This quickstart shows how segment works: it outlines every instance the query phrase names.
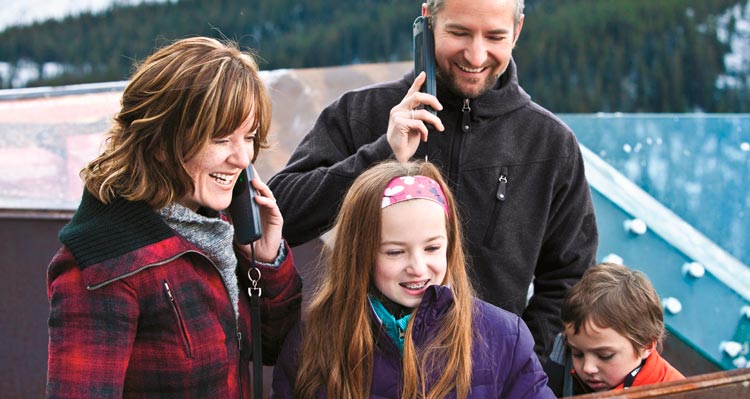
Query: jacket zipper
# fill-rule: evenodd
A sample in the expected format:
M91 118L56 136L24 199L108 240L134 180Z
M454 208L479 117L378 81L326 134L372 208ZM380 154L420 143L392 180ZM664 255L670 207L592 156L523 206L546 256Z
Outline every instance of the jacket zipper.
M241 365L242 361L242 335L238 318L238 314L235 314L235 328L237 340L237 351L238 367L237 369L238 373L237 377L238 389L240 395L240 399L244 398L244 391L242 369ZM209 258L201 252L196 252L207 260L221 276L221 273L217 265ZM232 298L229 293L229 290L224 279L220 277L222 282L225 287L225 291L230 302L230 307ZM238 276L237 284L240 284ZM248 384L252 384L252 382L248 380ZM239 302L238 304L238 312L239 310Z
M240 395L240 399L244 398L244 390L242 374L242 368L238 366L238 390ZM239 328L239 322L236 326L237 330L238 350L238 357L241 361L242 344L241 343L242 338L242 334ZM248 381L248 384L251 384L251 381Z
M464 133L467 133L470 129L470 110L471 112L470 103L469 105L470 101L467 97L464 101L464 103L462 109L462 121L461 128Z
M189 340L185 326L185 324L178 307L176 301L166 280L163 280L162 282L165 293L167 297L170 302L173 312L177 320L178 326L181 332L186 354L188 358L192 358L191 346Z
M452 188L457 191L458 177L458 167L460 160L460 152L464 136L459 133L468 133L471 127L470 122L471 114L470 99L464 99L463 105L461 110L462 114L461 119L461 130L456 134L452 135L453 137L450 150L450 158L448 174L449 181L453 183Z
M502 202L505 201L507 192L507 170L506 166L501 168L501 173L498 179L498 187L496 193L496 199Z
M210 262L218 272L218 269L214 263L207 257L199 251L192 250L188 250L179 253L169 258L160 261L143 266L137 269L97 284L86 286L87 290L92 291L102 287L119 280L129 277L138 273L146 269L156 266L162 265L170 262L186 254L191 253L195 253L201 255L205 258Z
M493 243L496 230L497 230L496 221L497 221L502 203L506 201L507 197L508 171L508 167L501 167L500 174L498 178L497 188L495 194L496 201L495 201L491 215L489 219L490 223L487 228L484 239L484 245L490 247L494 247Z

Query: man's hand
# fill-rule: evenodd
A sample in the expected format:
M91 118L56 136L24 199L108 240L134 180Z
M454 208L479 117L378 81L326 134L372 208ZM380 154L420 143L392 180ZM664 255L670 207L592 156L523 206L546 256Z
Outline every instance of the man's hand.
M423 105L428 105L438 111L443 109L436 97L419 91L426 78L422 71L416 78L413 84L402 101L391 109L387 133L387 140L393 151L396 158L399 162L406 162L413 156L417 149L420 141L428 141L428 131L426 123L431 123L439 132L444 130L443 124L437 116L424 109Z

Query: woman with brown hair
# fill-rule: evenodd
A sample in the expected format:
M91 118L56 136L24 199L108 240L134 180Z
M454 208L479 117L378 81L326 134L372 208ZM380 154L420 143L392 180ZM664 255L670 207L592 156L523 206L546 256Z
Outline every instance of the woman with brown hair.
M48 295L50 303L47 396L57 398L107 397L251 398L248 364L251 358L250 315L248 270L261 286L263 363L273 364L286 333L299 318L301 283L289 251L281 236L283 220L270 189L257 178L253 180L264 235L256 242L243 245L234 240L234 228L223 211L231 204L235 184L264 146L270 122L270 101L251 55L239 50L235 44L199 37L180 40L156 51L138 67L126 89L102 154L88 164L81 173L85 188L78 211L58 235L63 245L48 267Z

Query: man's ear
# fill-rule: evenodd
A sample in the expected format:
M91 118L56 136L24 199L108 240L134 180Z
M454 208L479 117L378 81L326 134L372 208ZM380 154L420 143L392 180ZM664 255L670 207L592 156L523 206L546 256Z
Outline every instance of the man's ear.
M513 42L514 46L520 36L520 35L523 25L525 17L525 14L521 14L518 25L517 26L515 30L514 35Z
M429 16L428 12L427 3L422 3L421 14L421 15L426 17Z

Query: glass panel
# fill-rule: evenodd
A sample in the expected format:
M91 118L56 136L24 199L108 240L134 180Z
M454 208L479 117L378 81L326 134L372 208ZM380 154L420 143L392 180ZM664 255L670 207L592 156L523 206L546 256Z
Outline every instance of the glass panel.
M560 116L575 132L580 142L686 221L745 264L750 264L750 114L565 114Z

